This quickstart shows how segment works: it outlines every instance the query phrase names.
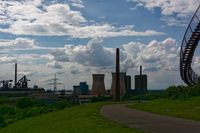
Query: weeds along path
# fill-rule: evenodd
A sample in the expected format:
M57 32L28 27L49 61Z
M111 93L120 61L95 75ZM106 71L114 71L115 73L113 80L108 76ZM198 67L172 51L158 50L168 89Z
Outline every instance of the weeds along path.
M107 118L108 118L114 121L125 125L132 128L140 129L144 131L155 133L200 133L200 121L186 120L187 119L175 118L173 117L160 115L142 111L137 110L128 108L125 104L116 104L112 105L107 105L102 107L101 110L101 114Z

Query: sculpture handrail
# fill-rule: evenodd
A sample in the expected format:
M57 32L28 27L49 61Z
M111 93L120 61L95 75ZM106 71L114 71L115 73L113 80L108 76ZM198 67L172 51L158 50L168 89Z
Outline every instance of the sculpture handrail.
M200 37L200 30L199 32L200 26L200 17L197 16L200 16L200 5L199 5L194 14L188 26L184 35L184 37L182 41L180 52L180 73L181 77L186 84L191 85L195 84L197 82L198 76L193 70L191 66L192 60L192 58ZM194 23L194 28L193 26Z
M182 41L181 49L182 51L182 46L185 40L185 37L187 34L191 24L193 21L195 17L199 20L199 21L200 23L200 19L197 17L199 16L196 16L197 12L200 11L199 8L200 10L200 5L199 5L192 18L190 21L189 25L188 26L184 35L184 39ZM186 39L186 41L187 41L187 40Z

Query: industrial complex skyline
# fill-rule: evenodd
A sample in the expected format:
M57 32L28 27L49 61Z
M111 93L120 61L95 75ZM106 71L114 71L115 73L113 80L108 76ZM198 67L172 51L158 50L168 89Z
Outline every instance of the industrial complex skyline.
M55 72L58 78L64 83L65 89L73 89L73 85L86 81L92 88L92 74L105 74L105 89L111 89L112 74L115 70L115 48L119 46L120 50L121 72L125 72L132 77L139 74L139 66L143 65L144 73L148 75L148 89L163 89L172 84L184 84L180 77L179 70L179 51L181 42L188 23L198 5L199 0L151 0L147 1L143 0L67 0L56 0L52 1L46 0L2 0L0 4L0 80L9 79L13 79L14 75L14 63L18 62L18 72L19 76L26 75L31 80L30 85L36 84L47 89L52 88L48 84L48 80L53 78ZM193 68L198 72L200 59L197 55L193 62ZM132 88L134 88L134 78L132 78Z

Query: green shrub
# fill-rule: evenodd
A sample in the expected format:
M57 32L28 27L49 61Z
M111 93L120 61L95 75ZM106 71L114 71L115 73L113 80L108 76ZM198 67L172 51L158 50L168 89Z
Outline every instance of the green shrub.
M91 98L91 102L98 102L111 100L111 97L101 96L97 97L93 97Z
M25 98L22 98L18 100L17 101L17 107L22 109L25 108L33 106L34 102L33 104L33 101L29 98L23 97Z
M153 100L158 99L163 97L163 91L149 91L143 94L140 93L130 94L129 97L123 97L123 99L121 99L126 101L127 100Z
M15 107L7 105L4 105L0 107L0 115L12 115L16 114L17 110Z
M61 101L57 101L55 107L56 105L56 109L61 110L59 109L64 109L66 107L71 107L72 105L69 101L65 100L59 100Z
M181 85L177 86L170 86L165 90L164 97L170 99L183 99L185 100L190 97L196 96L200 96L200 83L198 80L198 83L196 85L192 86L185 86Z
M0 106L0 128L15 122L15 121L30 117L36 116L42 114L59 110L64 109L64 108L74 106L69 101L65 100L61 100L53 102L46 102L34 99L32 99L24 97L17 100L16 107L14 106L6 105Z
M2 104L6 103L7 99L6 97L2 96L0 96L0 104Z
M5 125L5 120L3 116L1 114L0 117L0 127L4 127Z

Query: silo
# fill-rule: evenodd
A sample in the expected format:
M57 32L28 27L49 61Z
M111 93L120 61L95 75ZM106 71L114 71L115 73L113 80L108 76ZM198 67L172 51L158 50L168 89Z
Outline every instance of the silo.
M123 74L121 71L120 76L120 96L124 96L124 95L126 92L126 88L125 83L126 73L124 72ZM112 73L112 78L111 91L110 93L112 93L109 95L114 96L116 95L115 91L116 73Z
M105 87L104 80L105 75L103 74L95 74L91 75L93 76L93 83L91 93L93 95L99 96L103 96L106 95Z

